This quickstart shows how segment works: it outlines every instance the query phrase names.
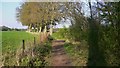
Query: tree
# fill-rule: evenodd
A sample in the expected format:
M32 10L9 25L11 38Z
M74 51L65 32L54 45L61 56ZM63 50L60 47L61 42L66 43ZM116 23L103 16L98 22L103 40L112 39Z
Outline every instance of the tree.
M101 25L101 35L102 37L100 39L100 43L102 43L101 46L105 48L102 48L106 51L110 51L110 53L106 52L106 57L112 55L113 55L113 57L109 57L109 58L110 59L106 58L107 60L111 60L112 64L110 63L107 64L110 65L120 65L117 63L120 63L119 60L120 62L120 60L114 59L120 57L120 55L117 54L120 53L118 50L120 49L119 38L118 39L119 35L119 26L118 21L119 23L118 19L119 21L119 9L118 8L120 8L119 6L120 4L120 2L105 2L104 4L100 3L98 4L103 8L98 8L101 13L100 16L102 18L101 21L105 23ZM112 62L113 61L115 62Z
M35 28L39 29L40 33L42 29L40 28L44 27L44 32L48 31L46 30L47 26L47 25L54 24L55 19L60 20L61 17L59 16L63 15L59 12L59 9L60 11L59 6L60 8L59 3L54 3L46 2L42 3L38 2L26 2L22 4L20 8L18 8L17 15L18 21L19 21L24 25L29 26L29 28L34 27L35 30Z

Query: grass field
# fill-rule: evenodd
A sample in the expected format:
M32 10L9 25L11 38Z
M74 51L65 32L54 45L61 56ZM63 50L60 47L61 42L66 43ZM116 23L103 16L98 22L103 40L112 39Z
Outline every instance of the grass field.
M34 37L39 38L37 37L39 36L35 35L22 31L3 31L2 33L1 31L2 37L2 54L6 61L7 59L8 61L5 62L9 62L10 61L11 64L15 64L11 62L13 61L10 60L14 60L11 58L15 57L15 56L17 49L21 47L22 45L22 40L25 40L25 44L28 46L29 46L26 42L29 42L27 41L32 42L34 41Z
M12 32L8 31L6 32L2 32L2 48L3 54L7 52L9 52L9 50L16 51L16 49L20 46L22 46L22 40L24 39L26 41L32 41L34 38L35 37L31 34L25 32L21 32L13 31Z

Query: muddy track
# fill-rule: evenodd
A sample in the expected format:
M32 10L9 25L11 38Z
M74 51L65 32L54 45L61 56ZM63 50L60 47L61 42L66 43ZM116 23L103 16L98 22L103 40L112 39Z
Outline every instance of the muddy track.
M65 52L63 45L64 45L65 41L63 40L54 40L52 43L52 50L51 63L52 66L71 66L71 63L69 58Z

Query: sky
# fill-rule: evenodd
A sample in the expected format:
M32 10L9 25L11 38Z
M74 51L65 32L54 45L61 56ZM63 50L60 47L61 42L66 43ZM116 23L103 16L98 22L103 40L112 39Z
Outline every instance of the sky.
M2 23L2 3L0 1L0 26Z
M0 27L2 25L12 28L28 28L26 26L22 26L22 24L21 23L16 21L16 8L19 7L20 3L21 2L0 2L0 11L1 15L0 19L1 23L0 21Z
M0 26L6 26L12 28L27 28L27 26L22 26L22 24L20 22L16 21L16 8L19 7L21 2L0 2ZM64 25L58 24L60 25L55 26L56 28L59 27L60 28ZM69 26L67 24L63 24L66 25L67 28ZM61 22L62 22L62 21L61 20ZM69 22L69 21L68 20L68 22Z
M22 24L21 23L16 21L16 8L20 6L20 3L24 0L0 0L0 26L4 25L9 27L12 28L28 28L26 26L22 26ZM85 10L86 6L84 9L85 13L86 12L88 11L89 13L88 9ZM61 27L63 25L59 24L61 25L56 25L59 26ZM96 0L90 0L94 2ZM84 1L82 0L80 0L82 1ZM89 15L88 13L87 15ZM46 0L46 1L47 1L48 0ZM63 0L63 1L64 1L65 0ZM84 0L85 1L87 0Z
M22 24L20 22L16 21L16 8L19 7L21 2L0 2L0 26L6 26L10 28L19 28L20 29L20 28L25 28L26 30L27 26L22 26ZM58 24L57 26L55 26L55 28L61 28L61 27L66 26L66 27L69 27L70 24L69 24L70 21L68 20L66 22L68 22L68 23L62 23L63 21L60 21L60 23L62 23L62 24ZM63 24L63 25L62 25Z
M0 5L0 26L4 26L2 25L12 28L27 28L27 26L22 26L22 24L21 23L16 21L16 8L19 7L22 0L1 0ZM56 26L54 27L62 27L62 25L60 24ZM63 24L67 26L66 27L70 26L67 24ZM66 21L69 22L71 21ZM10 1L11 1L11 2L10 3Z

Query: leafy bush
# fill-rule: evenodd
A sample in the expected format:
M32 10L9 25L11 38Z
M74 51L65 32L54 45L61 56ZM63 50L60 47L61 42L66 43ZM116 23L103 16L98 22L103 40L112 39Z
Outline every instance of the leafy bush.
M45 56L50 53L51 49L51 47L49 43L46 43L42 45L39 45L33 49L33 52L36 53L37 56Z
M67 39L68 38L69 30L68 28L59 28L57 32L53 33L52 37L55 39Z
M46 42L48 43L42 44L44 45L39 45L33 49L33 53L34 52L36 57L37 57L35 62L33 64L37 65L38 64L42 66L48 65L47 64L46 60L45 62L45 57L47 57L50 53L52 48L50 44L51 43Z
M49 35L48 38L48 39L50 42L55 39L53 37Z

